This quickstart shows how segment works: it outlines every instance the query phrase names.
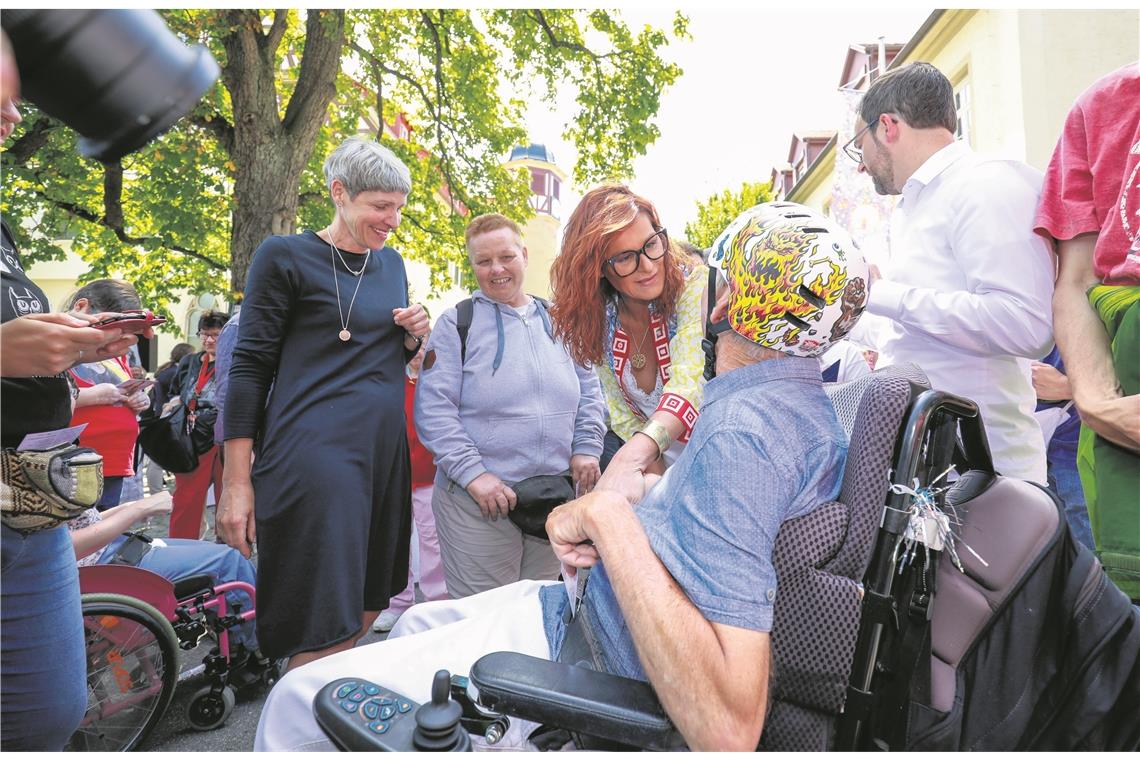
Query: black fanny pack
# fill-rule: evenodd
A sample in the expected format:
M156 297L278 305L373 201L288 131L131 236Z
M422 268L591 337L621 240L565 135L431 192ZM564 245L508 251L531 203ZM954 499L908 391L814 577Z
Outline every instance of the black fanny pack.
M510 519L523 533L548 541L545 525L548 516L556 507L573 500L575 495L572 479L567 475L541 475L524 479L514 484L512 488L517 498L516 507L508 513Z

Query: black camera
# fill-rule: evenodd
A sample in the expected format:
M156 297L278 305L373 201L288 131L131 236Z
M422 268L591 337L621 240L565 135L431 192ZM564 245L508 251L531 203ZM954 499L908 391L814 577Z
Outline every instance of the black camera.
M4 10L0 23L10 39L19 70L23 96L81 134L80 149L85 156L106 162L114 161L146 144L191 110L220 74L219 67L205 46L188 47L178 40L154 10L21 10Z

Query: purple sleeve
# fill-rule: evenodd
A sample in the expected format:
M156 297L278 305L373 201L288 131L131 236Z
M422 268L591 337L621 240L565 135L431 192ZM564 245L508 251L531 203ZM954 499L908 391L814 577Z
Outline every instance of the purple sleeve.
M223 328L218 339L215 361L215 396L214 403L218 413L214 430L215 442L221 445L224 441L224 428L225 404L228 387L229 372L238 334L238 318L236 314Z

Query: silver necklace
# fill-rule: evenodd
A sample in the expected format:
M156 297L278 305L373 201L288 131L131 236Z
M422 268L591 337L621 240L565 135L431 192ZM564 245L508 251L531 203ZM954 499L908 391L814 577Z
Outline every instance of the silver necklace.
M338 249L332 241L332 236L329 232L330 260L333 270L333 276L338 308L338 313L343 329L337 334L342 343L351 340L351 333L348 329L351 312L362 282L361 276L366 269L370 259L371 249L366 250L364 263L358 272L348 267ZM349 306L347 316L343 313L336 269L336 260L334 256L340 258L342 263L349 272L358 279Z
M329 233L330 241L330 245L344 267L348 272L357 277L361 276L367 264L367 259L371 249L367 249L365 263L360 270L354 270L348 266L342 254L332 241L331 230Z

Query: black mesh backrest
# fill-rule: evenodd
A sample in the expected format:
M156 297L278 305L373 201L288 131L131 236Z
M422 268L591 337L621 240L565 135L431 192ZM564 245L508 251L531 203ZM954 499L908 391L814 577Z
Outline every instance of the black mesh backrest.
M860 616L859 586L869 562L886 497L895 445L908 405L917 392L930 386L918 366L907 364L888 367L852 382L825 386L850 441L840 497L781 527L772 556L779 580L772 636L774 674L773 703L766 721L762 747L772 750L826 750L833 717L841 711L854 652Z

